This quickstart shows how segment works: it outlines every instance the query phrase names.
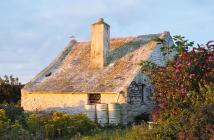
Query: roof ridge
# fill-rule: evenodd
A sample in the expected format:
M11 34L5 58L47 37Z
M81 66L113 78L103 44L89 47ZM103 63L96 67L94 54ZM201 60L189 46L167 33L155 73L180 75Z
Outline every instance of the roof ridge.
M153 34L146 34L142 35L144 34L138 35L132 35L128 36L114 37L110 37L110 41L116 40L119 39L117 40L122 39L131 39L143 37L148 36L152 36L156 35L159 36L163 35L164 36L170 33L167 31L162 31L164 32ZM89 43L92 41L90 40L81 40L79 41L77 40L78 43Z

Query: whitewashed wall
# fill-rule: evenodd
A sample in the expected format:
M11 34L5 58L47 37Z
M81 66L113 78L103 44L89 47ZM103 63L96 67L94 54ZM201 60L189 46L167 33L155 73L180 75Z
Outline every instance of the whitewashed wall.
M43 111L47 112L54 111L60 111L73 114L73 113L77 113L84 112L84 105L87 104L88 104L88 94L84 93L34 93L22 92L22 96L21 105L25 111ZM124 101L124 100L123 96L119 96L119 99L117 93L103 93L105 94L101 94L101 103L115 103L116 101L120 102Z

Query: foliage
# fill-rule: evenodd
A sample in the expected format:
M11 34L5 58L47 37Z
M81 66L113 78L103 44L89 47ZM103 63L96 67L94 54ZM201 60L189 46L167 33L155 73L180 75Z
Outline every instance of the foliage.
M150 62L146 62L142 63L144 72L147 72L151 78L155 91L154 96L157 106L152 114L153 118L158 124L153 130L160 139L186 139L208 139L214 137L214 120L213 122L214 114L214 69L214 45L212 45L213 41L208 42L206 45L199 45L190 49L189 47L193 45L193 42L189 42L182 37L177 36L173 39L175 39L175 43L177 54L174 60L168 63L167 67L161 67L155 66Z
M20 122L23 118L24 113L23 112L23 108L19 107L21 106L10 104L2 104L4 105L0 105L0 109L4 109L7 117L9 119L13 122L15 122L15 120L20 120Z
M21 88L24 86L20 84L22 83L20 83L18 78L14 78L11 74L10 76L5 75L2 79L2 77L0 77L0 104L5 103L5 102L8 103L16 103L20 100L21 96Z
M189 49L193 47L194 43L192 40L191 42L188 40L184 38L186 37L179 35L175 35L174 37L173 35L174 45L170 46L171 45L167 43L169 42L165 40L165 39L157 37L152 40L160 44L162 44L161 49L161 51L163 55L167 55L171 53L176 53L174 54L176 58L180 53L181 55L182 50L188 51Z
M20 112L15 114L14 116L11 116L10 112L7 116L7 110L3 109L0 109L0 139L22 140L23 139L36 139L40 140L48 138L53 139L59 138L63 138L67 139L76 135L81 134L85 134L97 129L97 125L90 120L83 114L72 114L74 115L64 113L56 112L52 112L51 114L41 115L43 114L25 113L24 114L23 110L19 110ZM17 110L17 106L12 109L12 105L10 108L12 110ZM12 121L11 120L11 119L16 119Z
M43 127L45 131L45 136L50 138L68 136L73 136L78 133L84 134L86 132L92 129L95 129L96 127L97 126L84 115L82 114L75 114L71 115L63 113L57 112L52 112L50 118L44 118L42 119Z
M173 38L175 44L170 48L175 52L176 52L177 55L176 56L180 54L182 54L180 53L184 50L187 51L193 47L194 43L193 41L188 41L190 40L185 39L185 37L180 35L177 35L173 36Z
M10 122L8 118L6 116L5 110L1 109L0 110L0 134L5 133L3 132L7 131L8 127L9 129L9 124Z

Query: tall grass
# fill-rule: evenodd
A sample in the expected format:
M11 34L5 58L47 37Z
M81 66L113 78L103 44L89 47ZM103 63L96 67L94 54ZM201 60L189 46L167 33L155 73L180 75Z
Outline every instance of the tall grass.
M145 124L141 124L143 125L136 125L124 127L108 128L102 129L98 131L97 131L93 134L86 136L75 136L72 140L107 140L158 140L158 138L153 135L155 134L151 132L153 131L147 128L149 127Z

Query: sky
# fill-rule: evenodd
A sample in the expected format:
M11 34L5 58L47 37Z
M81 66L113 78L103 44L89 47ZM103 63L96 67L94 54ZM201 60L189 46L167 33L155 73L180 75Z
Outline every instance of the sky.
M13 74L12 75L19 78L22 83L26 83L49 64L56 56L68 43L70 39L69 36L75 36L78 41L90 40L90 25L102 17L111 27L111 37L128 36L140 35L158 33L165 31L169 31L172 36L180 34L184 36L191 41L194 41L200 44L205 43L209 40L214 39L214 0L0 0L0 76Z

